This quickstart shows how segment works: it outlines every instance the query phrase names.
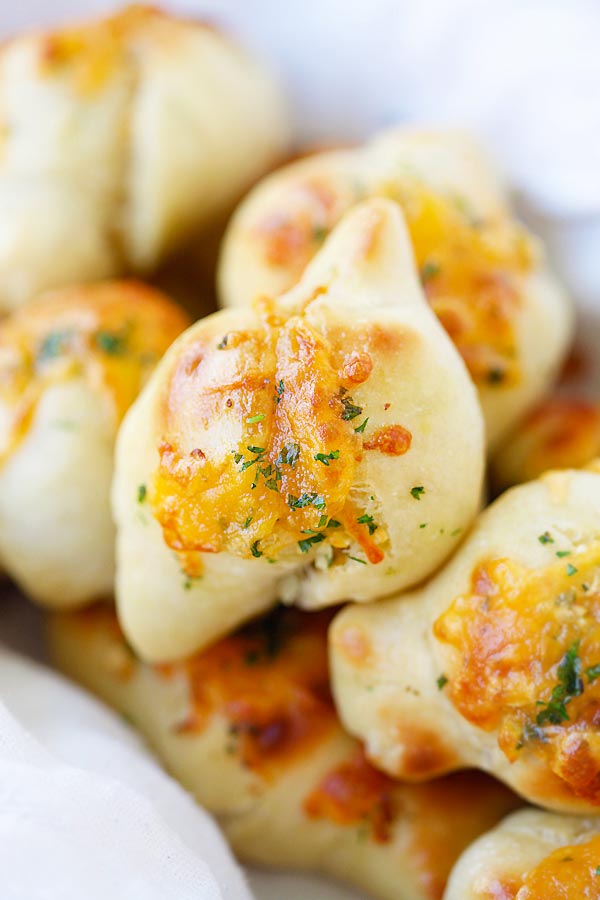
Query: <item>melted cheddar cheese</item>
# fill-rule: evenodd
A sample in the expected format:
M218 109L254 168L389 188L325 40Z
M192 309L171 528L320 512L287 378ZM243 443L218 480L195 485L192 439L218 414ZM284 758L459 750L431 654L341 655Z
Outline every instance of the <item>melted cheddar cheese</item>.
M327 661L326 631L331 615L324 613L310 615L278 610L265 619L238 632L179 665L159 666L156 670L165 676L183 675L190 685L191 713L178 727L179 733L200 733L218 714L227 721L229 733L228 752L237 756L243 765L268 777L307 751L335 727L335 715L330 695Z
M170 344L189 324L186 315L163 295L144 285L133 282L112 282L72 288L52 294L5 319L0 326L0 405L3 417L3 427L0 439L0 461L6 460L26 434L40 397L49 388L73 378L83 378L106 397L108 410L116 428L158 361Z
M367 760L361 747L351 759L340 764L326 774L314 791L305 799L304 810L310 818L324 818L340 825L363 824L376 842L383 843L390 841L390 828L395 816L393 801L393 793L394 783L392 779L374 769Z
M584 843L560 848L548 856L524 877L522 885L515 896L515 900L596 900L600 895L600 835Z
M324 335L313 328L302 314L284 317L265 301L257 306L261 322L251 330L228 332L219 341L201 336L182 349L164 392L164 430L159 452L159 465L150 493L152 507L168 545L178 552L184 570L191 575L199 574L199 553L226 551L242 557L279 558L281 553L298 555L325 541L328 547L341 552L355 540L373 565L383 560L387 536L383 522L375 523L353 492L357 467L365 449L399 456L410 449L411 434L399 424L363 442L365 415L352 396L352 390L369 379L373 365L371 356L358 343L354 349L342 329Z
M128 59L128 45L139 30L145 28L151 20L162 15L157 9L139 4L134 4L112 17L87 25L63 29L48 35L42 44L39 61L40 72L47 77L68 74L76 90L81 96L90 98L103 89L110 79Z
M434 624L434 635L457 650L456 666L445 689L457 709L469 721L482 729L498 731L498 744L510 762L532 753L541 756L555 775L575 795L600 805L600 545L579 552L561 551L559 538L547 533L539 539L556 547L557 561L544 569L529 569L505 558L482 561L473 572L470 592L458 597Z
M579 398L554 398L545 402L533 412L524 425L516 441L524 441L525 454L520 466L520 481L534 479L549 469L568 468L578 468L584 466L600 453L600 405Z
M424 289L434 311L461 354L477 385L510 386L518 383L521 376L515 322L521 306L522 278L530 271L533 261L533 248L524 230L507 219L477 220L459 199L434 194L414 180L382 184L373 191L373 195L389 197L400 204L405 215ZM290 198L290 212L270 216L255 229L254 238L267 265L288 270L290 286L296 281L329 232L348 208L360 198L361 185L332 188L321 182L309 181L296 187Z

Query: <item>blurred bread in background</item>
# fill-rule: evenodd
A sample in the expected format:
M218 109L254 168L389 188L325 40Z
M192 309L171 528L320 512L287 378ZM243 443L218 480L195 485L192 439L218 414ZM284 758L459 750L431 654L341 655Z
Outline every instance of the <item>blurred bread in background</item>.
M101 21L16 38L5 43L0 52L0 312L23 305L42 290L129 273L150 273L191 237L209 233L224 217L247 187L274 163L287 148L288 130L285 106L277 85L260 65L212 27L162 13L149 7L133 6Z
M7 572L30 597L48 606L69 607L113 594L114 585L114 531L109 502L115 438L123 416L168 346L190 322L185 313L164 295L139 282L115 281L68 288L47 294L0 322L0 562Z

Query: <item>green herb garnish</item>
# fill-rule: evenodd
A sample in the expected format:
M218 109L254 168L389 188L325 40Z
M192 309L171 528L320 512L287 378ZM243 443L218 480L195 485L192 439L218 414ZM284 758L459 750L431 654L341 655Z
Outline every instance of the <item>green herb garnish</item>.
M600 677L600 663L595 665L587 668L585 673L588 679L588 683L592 684L596 680Z
M147 487L145 484L141 484L138 486L137 497L137 501L141 504L145 502L147 495Z
M263 421L265 417L265 413L258 413L248 418L247 421L250 424L254 424Z
M317 453L313 458L318 461L329 467L329 461L338 459L340 454L340 450L333 450L329 454Z
M287 502L291 509L300 509L308 507L313 507L318 510L323 510L327 506L323 498L315 492L305 492L300 497L296 497L293 495L288 495Z
M554 540L548 531L545 531L544 533L538 536L538 541L542 544L554 543Z
M442 673L436 680L437 686L439 690L442 690L448 682L448 679L446 675Z
M438 263L432 260L427 260L422 267L421 272L421 281L425 284L437 275L438 275L440 271L440 267Z
M106 331L98 331L94 337L97 346L105 353L111 355L120 355L125 351L126 345L126 339L125 335Z
M325 535L320 532L314 534L307 538L298 541L298 545L302 553L306 553L310 550L312 545L319 543L325 540Z
M568 720L569 716L566 707L571 700L583 693L584 685L581 675L581 661L578 654L581 641L577 640L569 649L563 657L557 668L557 675L559 683L552 690L551 699L547 702L539 701L537 705L546 707L537 714L536 721L539 726L548 723L556 725Z
M369 416L361 423L362 424L354 429L356 433L363 433L369 420Z
M288 465L294 468L298 461L300 454L300 445L294 442L287 442L278 455L276 464L277 466Z
M38 360L43 361L59 356L64 352L71 336L73 332L67 331L57 331L51 333L44 338L38 350L37 356Z
M373 516L364 514L357 518L357 523L367 525L370 536L377 530L378 526L374 521Z
M412 497L416 500L420 500L422 495L425 493L425 488L422 486L416 486L410 489L410 493Z
M491 369L487 372L486 379L487 383L495 385L503 382L505 378L505 371L501 369L496 367Z

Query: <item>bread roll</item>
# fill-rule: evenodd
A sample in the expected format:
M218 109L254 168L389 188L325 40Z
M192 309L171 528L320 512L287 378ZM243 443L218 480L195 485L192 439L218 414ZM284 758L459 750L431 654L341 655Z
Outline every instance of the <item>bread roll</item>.
M581 900L598 897L598 880L600 876L600 819L562 816L538 810L524 810L510 815L490 832L479 839L464 853L454 869L443 900L490 900L495 897L504 900Z
M396 777L422 780L464 767L477 767L494 774L526 798L546 808L588 814L600 806L600 742L597 719L600 702L600 475L590 471L556 471L506 493L483 513L466 541L446 568L420 589L367 607L351 606L341 611L331 627L332 682L342 721L350 732L366 742L367 755L374 764Z
M113 594L115 532L109 505L115 437L120 421L164 351L189 322L185 314L165 296L138 282L110 282L71 288L49 294L0 322L0 559L3 567L30 597L48 606L68 607Z
M148 272L185 240L221 217L253 180L270 167L286 145L288 132L282 100L270 77L232 43L209 26L163 14L149 7L132 6L104 20L48 33L26 35L3 44L0 57L0 312L20 306L42 291L77 281L90 281L131 272Z
M515 797L491 779L476 773L464 773L421 786L402 785L375 771L366 761L359 744L340 729L329 695L326 644L327 614L281 610L180 664L161 666L144 665L132 655L109 608L95 608L78 613L55 615L50 620L51 653L63 671L107 701L143 732L169 770L217 817L235 852L246 862L275 867L313 870L334 876L381 900L440 900L453 861L470 842L515 805Z
M113 505L118 528L117 600L121 623L136 652L153 662L181 658L206 645L281 600L312 609L350 598L364 603L414 583L431 573L451 552L479 506L484 451L481 412L464 364L427 304L417 280L405 226L396 204L376 199L352 211L327 242L297 287L276 301L264 300L251 307L221 312L195 323L172 347L125 421L118 440ZM138 501L140 487L148 498L142 509Z
M583 467L600 455L600 404L582 397L572 396L552 396L541 403L537 407L498 450L491 461L491 476L494 487L498 490L536 478L550 469Z
M469 137L454 132L429 132L401 127L381 134L361 148L322 152L294 162L263 180L239 207L227 231L220 265L220 295L225 306L247 306L260 292L274 296L294 284L331 229L349 209L369 196L388 197L400 204L406 218L423 287L431 305L461 353L477 387L484 412L489 446L495 446L550 387L571 340L572 310L562 290L549 271L541 245L516 222L504 190L490 164Z

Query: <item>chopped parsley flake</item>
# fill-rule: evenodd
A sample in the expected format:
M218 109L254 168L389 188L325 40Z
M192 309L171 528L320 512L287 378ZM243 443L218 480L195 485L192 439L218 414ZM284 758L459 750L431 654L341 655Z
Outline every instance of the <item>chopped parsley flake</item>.
M427 523L421 523L419 526L420 529L424 529L427 525Z
M338 459L340 454L340 450L334 450L327 454L317 453L313 458L318 461L329 467L329 461Z
M145 484L141 484L138 486L137 497L137 501L141 504L145 502L147 495L147 487Z
M421 281L425 284L437 275L438 275L440 271L440 267L438 263L433 260L427 260L422 267L421 272Z
M307 538L298 541L298 545L302 553L306 553L310 550L312 545L319 543L325 540L325 535L320 532L314 534Z
M548 531L545 531L544 533L538 536L538 541L542 544L554 543L554 540Z
M486 379L489 384L495 385L500 384L504 381L505 377L505 372L500 368L497 367L490 369L487 373Z
M353 556L348 555L348 558L354 561L363 565L367 565L367 561Z
M559 558L563 558L570 555L572 551L557 551L555 555Z
M282 378L276 388L276 393L275 400L277 404L279 403L282 398L284 394L285 390L284 380Z
M595 874L598 876L600 876L600 866L598 866L595 871Z
M581 675L581 660L579 656L579 639L569 649L563 657L557 668L558 683L552 690L551 699L547 702L538 701L538 705L545 707L538 713L536 720L538 725L543 725L547 723L557 725L570 719L566 707L573 698L583 694L584 685Z
M298 461L300 454L300 448L299 444L292 442L287 442L279 453L276 464L277 466L288 465L294 468Z
M355 405L351 397L349 396L341 396L340 399L344 407L341 417L344 420L348 421L353 419L360 415L363 411L362 407Z
M363 433L369 420L369 416L361 423L362 424L354 429L356 433Z
M291 509L300 509L308 507L313 507L316 509L321 510L325 509L326 504L323 497L322 497L315 492L307 492L296 498L294 495L288 495L287 502Z
M313 238L315 242L322 243L327 236L328 232L327 228L320 226L315 226L313 229Z
M567 566L567 574L568 576L572 576L578 572L578 569L570 563Z
M437 686L439 690L442 690L448 682L448 679L446 675L442 673L436 680Z
M243 526L244 529L247 529L253 520L253 516L249 516L246 520Z
M202 576L194 576L188 575L182 569L182 573L184 576L183 589L187 591L191 590L195 582L201 580Z
M364 514L357 518L357 523L367 525L370 536L377 530L378 526L374 521L373 516Z
M217 345L217 349L219 350L223 350L227 347L228 339L228 335L227 333Z
M98 331L94 337L97 346L105 353L109 355L120 355L125 351L126 345L126 339L125 335L106 331Z
M37 356L40 361L44 361L61 355L65 350L72 333L68 331L56 331L47 335L42 342L39 348Z
M416 486L410 489L410 493L412 497L416 500L420 500L422 495L425 493L425 488L422 486Z
M257 423L263 421L265 417L265 413L259 413L257 414L252 416L247 419L248 424L252 424Z
M588 683L592 684L596 680L600 677L600 663L595 665L587 668L585 673L588 679Z
M241 470L244 471L252 466L256 465L256 471L254 479L251 485L251 489L255 489L258 485L258 482L261 475L265 478L265 486L269 489L275 491L279 491L279 486L278 482L282 479L282 474L277 464L273 465L271 464L263 465L266 448L250 445L246 448L256 457L254 459L244 460L243 454L232 451L236 464L242 463Z
M530 722L526 722L520 739L517 743L515 749L520 750L524 747L527 742L533 740L539 740L542 742L546 742L546 737L542 729Z
M258 547L259 542L257 539L251 546L251 552L253 557L258 558L262 556L262 552Z

